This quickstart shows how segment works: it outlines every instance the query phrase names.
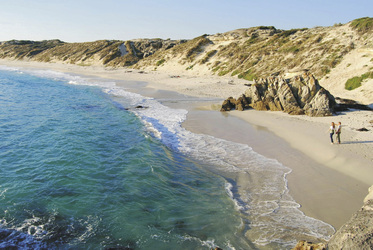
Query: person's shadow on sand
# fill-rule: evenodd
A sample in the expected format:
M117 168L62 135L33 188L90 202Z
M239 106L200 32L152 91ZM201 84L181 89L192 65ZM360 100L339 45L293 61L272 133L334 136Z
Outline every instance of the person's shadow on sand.
M373 143L373 141L347 141L345 142L341 142L341 144L362 144L369 143Z

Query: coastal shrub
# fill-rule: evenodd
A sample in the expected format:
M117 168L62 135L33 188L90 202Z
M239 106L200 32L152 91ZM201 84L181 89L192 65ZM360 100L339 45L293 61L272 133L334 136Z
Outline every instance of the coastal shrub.
M192 70L194 66L195 65L191 65L187 67L186 70Z
M162 60L157 61L156 66L158 66L162 65L165 61L165 59L160 59Z
M217 66L212 68L212 72L214 72L214 73L218 71L220 68L220 66Z
M263 30L275 30L277 29L273 26L259 26L258 29Z
M321 75L325 75L329 73L330 72L330 68L325 66L322 66L320 69Z
M184 56L190 60L188 61L193 61L196 55L197 54L203 51L203 49L202 47L212 42L207 38L204 36L200 36L182 45L185 45L186 52L186 56Z
M369 78L373 79L373 72L368 72L364 74L363 75L354 77L347 80L345 84L345 89L348 90L352 90L357 88L361 86L361 83L365 80Z
M218 73L219 76L223 76L229 73L229 70L223 70Z
M307 28L304 28L300 29L296 29L286 30L278 34L278 37L289 37L289 36L294 34L299 31L303 31L307 30Z
M327 57L326 60L324 60L322 64L330 68L333 68L341 61L342 57L341 55L336 55L338 54L334 53L333 54Z
M251 39L248 39L245 43L246 46L251 45L257 42L258 40L258 36L259 38L258 34L254 33L253 33L250 38Z
M236 70L232 72L231 75L232 76L238 75L240 72L240 70Z
M205 57L202 59L201 58L200 64L203 64L209 61L210 58L214 56L217 52L217 50L212 50L208 52L207 52Z
M345 89L348 90L352 90L357 88L361 86L361 78L359 77L355 77L348 79L345 84Z
M362 34L368 32L373 31L373 18L367 17L362 18L356 19L351 22L350 27L351 27L357 31L358 33Z
M292 46L288 47L281 49L281 52L286 53L293 53L295 54L300 51L299 47L295 46Z
M257 78L255 74L252 73L250 69L244 72L239 74L238 77L238 78L247 80L252 81Z

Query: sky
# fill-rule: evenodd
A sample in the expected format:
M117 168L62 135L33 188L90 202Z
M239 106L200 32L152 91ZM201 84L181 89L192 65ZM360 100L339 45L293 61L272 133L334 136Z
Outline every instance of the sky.
M240 28L248 28L258 26L274 26L279 29L308 28L319 26L332 26L338 23L345 23L361 17L373 17L373 0L232 0L109 0L0 0L0 41L17 40L31 40L38 41L42 40L59 39L66 42L84 42L100 40L129 40L138 38L191 39L204 34L211 34L222 33Z

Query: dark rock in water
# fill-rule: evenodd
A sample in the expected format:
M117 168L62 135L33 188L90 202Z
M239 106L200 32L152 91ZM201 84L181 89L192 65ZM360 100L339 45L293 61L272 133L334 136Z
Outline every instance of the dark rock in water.
M246 97L247 96L243 95L236 100L235 98L231 97L230 97L226 100L223 102L222 107L220 111L229 111L233 109L240 110L238 111L243 111L244 109L248 109L250 108L249 101Z
M361 129L357 129L357 131L363 132L370 131L368 129L364 128L359 128Z
M8 230L4 230L0 228L0 241L2 241L6 238L11 234L12 234L12 231Z
M175 224L175 228L180 229L185 229L186 227L186 225L184 221L176 221Z
M243 110L251 107L257 110L266 111L266 110L277 111L283 111L292 115L301 115L305 114L309 116L330 116L334 111L334 107L336 104L334 97L326 90L322 88L312 74L306 72L301 75L288 79L284 79L280 77L274 76L259 80L252 84L237 101L231 97L224 101L222 107L221 111L228 111L234 109L239 110Z
M361 209L354 214L351 219L336 232L329 241L327 246L329 250L344 249L373 249L373 185L369 189L369 194L364 198L364 204Z
M232 97L229 97L228 99L223 102L222 107L220 111L229 111L235 108L236 104L236 100Z
M12 229L4 229L0 228L0 249L12 250L25 249L47 249L47 245L43 242L39 241L29 234L25 233Z
M134 108L139 109L144 109L149 108L141 105L139 105Z

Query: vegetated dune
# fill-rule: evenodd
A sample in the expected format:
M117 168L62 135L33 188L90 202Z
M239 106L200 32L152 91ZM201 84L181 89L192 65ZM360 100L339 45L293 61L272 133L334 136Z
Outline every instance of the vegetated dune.
M225 77L241 78L250 81L254 79L267 77L273 74L282 75L289 78L305 70L309 71L320 81L320 85L338 97L354 99L364 104L373 104L373 98L373 65L373 18L360 18L345 24L339 24L329 27L321 27L286 30L281 30L271 26L263 26L237 30L211 35L203 35L190 40L139 39L126 41L112 41L104 40L81 43L66 43L58 40L40 41L9 41L0 43L0 58L58 63L76 64L81 66L100 65L115 67L131 67L142 70L155 71L165 71L171 74L214 75ZM346 83L350 78L350 86L346 87Z

